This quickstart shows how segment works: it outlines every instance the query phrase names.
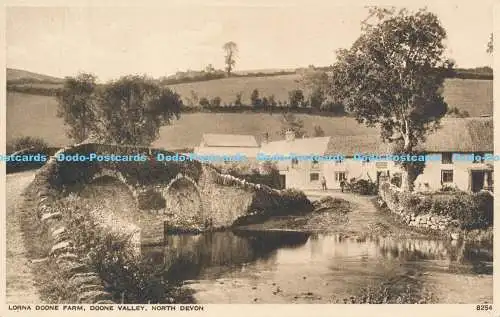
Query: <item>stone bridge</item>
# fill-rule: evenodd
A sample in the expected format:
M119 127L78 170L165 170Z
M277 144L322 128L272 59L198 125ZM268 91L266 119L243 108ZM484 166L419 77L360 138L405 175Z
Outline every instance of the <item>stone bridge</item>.
M227 174L222 174L214 166L196 161L158 161L154 159L144 162L108 162L104 161L80 162L59 161L55 158L60 154L71 155L86 155L93 153L100 155L112 154L127 155L144 154L153 159L159 152L168 155L176 155L174 153L162 150L142 147L120 146L103 144L87 143L60 149L38 172L33 183L40 195L58 197L65 195L79 187L85 186L105 177L123 183L129 190L135 200L137 213L133 218L142 231L141 238L145 243L157 241L163 234L163 226L166 221L170 228L191 231L201 231L232 226L236 224L261 220L267 216L290 214L296 212L310 211L312 207L306 196L299 192L287 190L281 191L263 185L250 183Z

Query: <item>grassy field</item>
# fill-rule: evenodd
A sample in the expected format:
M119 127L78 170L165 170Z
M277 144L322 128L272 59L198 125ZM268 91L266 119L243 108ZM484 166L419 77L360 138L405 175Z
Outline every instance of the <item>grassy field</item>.
M191 147L199 143L202 133L221 133L252 134L259 137L267 131L273 139L279 139L277 132L280 128L280 114L273 115L257 113L212 114L208 113L195 113L193 114L183 114L179 121L175 121L172 126L162 128L159 140L155 142L157 146L172 148ZM64 132L64 126L62 120L56 117L57 102L53 97L34 95L12 92L7 92L7 140L20 136L38 136L47 140L50 144L55 146L67 144L69 141ZM282 75L284 76L262 77L230 78L218 80L172 85L171 87L185 99L190 97L192 90L200 97L211 97L220 96L223 103L229 103L233 101L237 93L242 92L243 102L249 102L250 93L255 88L259 90L262 96L275 95L276 100L287 100L289 91L299 87L298 81L299 75ZM468 111L471 116L479 116L483 114L492 114L493 106L493 82L488 80L454 79L448 79L445 83L443 95L450 106ZM359 125L351 118L332 118L310 115L298 115L304 122L306 129L311 135L315 124L321 126L327 135L360 135L373 133L373 130Z
M159 147L176 148L192 147L198 145L203 133L219 133L250 134L260 137L267 131L272 139L277 140L281 138L279 135L281 114L247 113L222 113L218 114L206 113L194 113L192 114L182 114L179 120L174 121L173 125L164 127L160 130L160 137L154 144ZM19 93L7 92L7 141L19 136L37 136L43 138L52 145L57 146L67 144L71 141L65 136L64 125L62 119L56 117L57 101L52 97L31 95ZM367 128L358 124L351 118L335 118L298 114L297 117L303 120L305 129L311 133L314 129L314 125L320 125L327 135L360 135L376 133L374 129Z

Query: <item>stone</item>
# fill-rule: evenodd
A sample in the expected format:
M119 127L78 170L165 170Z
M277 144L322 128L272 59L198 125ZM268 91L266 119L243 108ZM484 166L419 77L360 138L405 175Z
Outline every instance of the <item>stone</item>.
M56 212L52 213L47 213L42 215L41 220L42 222L51 219L61 219L62 217L62 213L60 212Z
M56 229L52 232L51 236L52 234L52 237L56 237L56 236L65 232L66 230L66 228L64 227L60 227Z
M95 291L103 291L104 289L103 285L97 284L84 284L80 286L79 289L80 292Z
M70 286L78 288L85 284L100 284L102 283L101 279L97 276L90 275L88 276L72 277L71 277L69 282ZM74 275L81 274L82 273L78 273Z
M51 255L61 253L66 253L72 251L73 248L72 247L70 242L68 241L64 241L58 243L52 247L50 253Z
M67 252L68 253L64 253L57 256L58 260L78 260L78 256L77 255L73 253Z
M78 296L78 302L81 303L92 304L102 300L111 300L112 298L111 294L108 293L103 291L99 291L91 290L92 291L87 291L83 293Z

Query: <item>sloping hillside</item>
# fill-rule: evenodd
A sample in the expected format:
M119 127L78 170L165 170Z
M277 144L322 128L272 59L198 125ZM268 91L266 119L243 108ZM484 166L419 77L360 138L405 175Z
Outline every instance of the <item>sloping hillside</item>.
M254 89L258 89L261 97L266 96L275 95L275 99L283 101L288 100L288 94L291 90L300 88L298 81L301 75L288 75L268 77L258 77L228 78L217 80L171 85L170 87L182 96L186 103L194 91L199 98L203 97L212 98L218 96L222 99L222 103L233 103L237 93L242 93L242 99L243 103L250 103L250 95ZM493 81L489 80L463 79L457 79L453 78L445 81L443 94L446 101L450 107L456 107L460 110L468 111L471 116L478 116L493 113Z
M51 76L36 73L18 69L7 68L6 73L6 78L8 83L29 83L27 82L36 83L62 83L63 79Z

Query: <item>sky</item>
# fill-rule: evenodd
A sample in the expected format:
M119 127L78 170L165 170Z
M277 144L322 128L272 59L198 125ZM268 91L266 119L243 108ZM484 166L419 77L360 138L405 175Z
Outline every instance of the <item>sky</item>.
M225 3L220 0L206 0L201 4L173 1L154 6L109 6L104 7L86 6L64 7L8 7L6 13L7 66L59 77L75 75L79 72L92 72L102 80L107 80L128 74L145 74L155 77L164 76L189 69L200 70L211 64L217 68L224 68L224 53L221 46L228 41L234 41L239 47L235 70L275 69L332 65L335 61L335 51L340 48L349 48L360 33L360 23L367 15L367 9L361 5L335 5L312 0L266 1L235 0ZM418 5L410 8L426 7L437 15L447 32L447 56L455 60L458 67L492 66L493 57L485 52L489 36L493 29L492 1L438 1L428 2L418 1Z

